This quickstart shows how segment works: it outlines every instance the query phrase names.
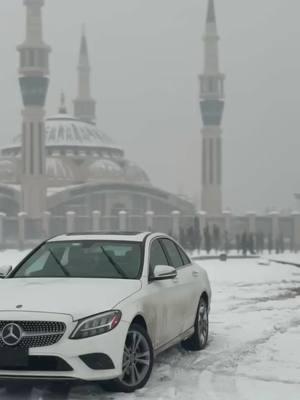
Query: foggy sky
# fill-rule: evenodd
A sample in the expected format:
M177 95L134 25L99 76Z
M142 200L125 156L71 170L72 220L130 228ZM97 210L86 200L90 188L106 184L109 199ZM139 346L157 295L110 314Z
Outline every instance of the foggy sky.
M201 175L200 166L201 145L200 132L202 124L200 116L198 76L201 72L203 63L203 34L207 0L46 0L44 11L44 26L45 40L54 48L51 57L51 84L48 97L47 114L56 114L61 90L65 91L70 112L76 91L76 68L82 22L86 25L92 69L92 92L98 103L98 125L126 150L127 156L145 168L155 185L176 193L187 193L194 199L199 196ZM224 154L224 204L237 212L253 210L260 212L271 207L282 209L294 206L293 193L300 191L300 61L299 48L300 26L299 22L300 0L215 0L220 38L222 72L226 73L226 105L223 124ZM9 143L20 131L21 98L17 80L17 55L15 47L24 40L24 9L22 0L0 0L0 45L1 53L0 96L1 146Z

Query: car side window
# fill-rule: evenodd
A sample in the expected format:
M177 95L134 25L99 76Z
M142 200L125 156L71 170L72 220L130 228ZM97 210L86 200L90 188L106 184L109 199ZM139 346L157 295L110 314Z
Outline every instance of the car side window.
M168 265L168 261L166 257L165 253L159 241L155 240L151 245L150 253L149 270L149 277L153 276L153 274L155 266L160 265Z
M177 247L183 261L184 265L188 265L192 263L191 262L189 258L183 250L178 246L175 247Z
M173 266L176 268L178 268L184 265L178 249L174 242L169 239L163 239L162 241L163 245L165 248L169 257L172 266Z

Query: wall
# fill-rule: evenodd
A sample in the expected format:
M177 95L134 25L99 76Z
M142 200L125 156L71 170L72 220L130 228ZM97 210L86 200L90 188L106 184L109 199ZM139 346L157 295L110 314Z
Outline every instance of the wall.
M173 235L179 239L189 231L197 239L196 247L200 248L200 241L203 248L203 233L205 228L209 227L210 233L217 226L220 234L221 242L226 238L234 248L238 235L253 235L254 239L259 235L263 235L265 243L272 242L274 247L277 241L281 239L288 246L296 250L300 250L300 214L282 215L275 213L263 216L259 216L253 213L243 216L236 216L226 212L222 216L212 218L201 212L189 215L184 215L177 211L162 215L149 211L143 214L136 215L121 210L113 215L103 215L99 210L87 215L80 215L72 210L62 215L52 215L48 212L44 213L42 220L31 221L25 213L19 213L17 217L13 217L0 214L0 244L1 248L32 247L44 239L58 234L70 232L115 231L119 230L138 231L157 231Z

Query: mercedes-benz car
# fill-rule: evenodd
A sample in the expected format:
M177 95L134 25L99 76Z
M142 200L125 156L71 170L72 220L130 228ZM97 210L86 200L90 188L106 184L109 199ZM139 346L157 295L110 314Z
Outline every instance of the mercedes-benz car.
M131 392L143 387L147 382L151 374L155 355L180 342L186 350L201 350L207 345L209 325L208 321L211 297L211 290L207 273L197 264L193 263L181 246L171 238L163 234L143 233L124 233L120 234L66 234L47 240L30 253L16 268L2 268L0 283L0 379L38 379L98 381L109 390Z

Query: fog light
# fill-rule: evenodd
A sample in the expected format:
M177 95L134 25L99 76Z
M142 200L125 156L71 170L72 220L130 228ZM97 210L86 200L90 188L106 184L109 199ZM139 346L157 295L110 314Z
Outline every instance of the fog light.
M79 358L90 368L94 370L110 370L115 368L115 367L110 357L105 354L101 353L93 353L91 354L81 355Z

